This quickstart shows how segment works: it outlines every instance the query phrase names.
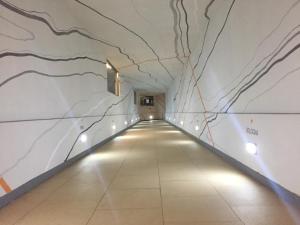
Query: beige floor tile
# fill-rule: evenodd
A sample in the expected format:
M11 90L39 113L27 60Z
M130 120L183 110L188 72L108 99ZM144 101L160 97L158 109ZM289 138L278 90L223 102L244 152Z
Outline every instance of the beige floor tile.
M69 167L6 207L0 210L0 225L25 225L87 225L89 220L89 225L243 225L285 225L300 224L300 210L286 206L267 188L254 181L182 133L166 123L159 121L150 122L143 122L98 149L93 153Z
M57 205L54 207L51 205L46 204L42 204L42 205L38 207L32 211L22 219L15 224L18 225L85 225L93 211L93 209L72 208L68 207L58 206Z
M206 180L202 180L203 181L165 181L161 182L161 188L162 194L163 196L184 197L198 196L209 195L218 195L218 194L213 186Z
M160 209L128 209L124 210L97 210L88 224L89 225L163 225L162 218L162 210Z
M118 176L113 182L110 188L111 189L136 189L155 188L159 188L159 177L157 176Z
M190 222L186 223L166 223L163 225L246 225L242 222L218 222L216 223L212 222L214 223L208 222L209 223L203 222L195 222L189 223Z
M161 203L160 190L158 189L132 189L130 190L111 190L106 193L99 206L98 209L131 209L152 208L161 208Z
M188 222L234 222L239 221L239 220L231 209L221 197L217 196L201 197L200 196L196 198L194 197L164 197L163 200L164 217L166 222L179 222L183 223Z
M300 224L300 211L295 211L291 209L285 207L271 206L240 206L238 207L233 207L234 210L237 214L246 224L257 225L293 225Z
M159 173L161 181L183 181L185 180L186 181L205 180L206 179L205 175L204 175L197 169L172 169L168 170L160 170Z

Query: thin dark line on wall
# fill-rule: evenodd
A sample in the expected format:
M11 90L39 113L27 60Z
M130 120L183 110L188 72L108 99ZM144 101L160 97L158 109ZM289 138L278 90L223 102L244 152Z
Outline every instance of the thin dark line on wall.
M271 69L279 63L283 61L292 54L300 48L300 44L298 44L294 47L283 56L276 60L263 72L258 76L256 76L254 77L240 88L236 95L232 97L229 101L230 102L228 107L225 110L226 113L239 98L241 95L255 84L262 78L267 74L268 74ZM222 108L226 107L227 104Z
M20 77L32 74L39 76L55 78L65 78L77 76L84 76L91 75L96 77L100 77L104 79L108 79L103 75L98 73L91 72L75 73L74 73L62 75L57 75L49 74L33 70L27 70L12 76L1 82L0 83L0 87L1 87L10 82Z
M170 72L165 65L163 65L158 54L156 52L151 46L141 35L129 28L112 18L105 15L99 11L84 3L79 0L73 0L76 2L92 11L103 18L104 18L121 27L141 40L151 51L156 57L158 61L158 62L164 69L173 81L174 79L174 78L172 74Z
M73 150L81 135L86 132L97 124L101 122L105 117L110 110L115 106L116 106L121 103L129 96L132 94L133 90L131 89L124 97L115 103L112 104L106 109L101 117L79 133L76 138L64 161L67 162Z
M193 67L194 71L198 65L200 61L201 55L202 57L203 52L207 37L207 35L209 28L211 19L209 15L208 16L209 10L210 8L215 1L216 0L211 0L207 6L206 5L205 14L204 14L207 21L206 26L204 34L200 52L198 56L196 64ZM188 94L190 90L190 84L191 86L193 76L191 72L191 74L190 79L188 85L188 86L185 97L184 103L182 108L182 112L186 106L188 99L190 103L190 99L192 98L193 92L194 89L192 89L190 96L190 97L188 97L189 95Z
M123 79L130 80L131 80L135 82L144 84L152 88L158 89L158 87L153 85L154 84L152 84L148 82L142 81L138 79L130 77L126 75L122 75L120 76L125 78ZM131 83L130 81L127 82Z
M269 73L272 68L278 64L283 61L292 54L300 48L300 43L299 43L290 50L284 55L276 60L268 67L266 69L264 68L255 75L252 79L242 86L236 94L229 100L227 104L223 106L220 112L217 112L212 116L209 117L213 119L211 119L206 122L204 127L199 137L201 136L208 125L210 123L216 120L219 114L226 113L230 113L232 112L228 112L229 110L235 102L239 99L242 94L254 85L267 74ZM271 58L273 58L282 50L278 50L280 51ZM292 37L287 43L293 39ZM285 45L281 47L284 49ZM231 113L234 114L238 114L233 112Z
M180 58L179 56L178 45L179 38L177 29L178 23L178 18L177 11L174 5L175 0L170 0L169 4L173 15L173 19L174 23L173 27L174 35L174 46L176 57L181 64L183 65L184 63Z
M152 76L151 74L142 70L141 69L139 65L134 61L135 60L128 55L130 54L125 53L120 47L112 44L106 41L95 38L85 33L80 30L73 28L72 28L68 30L60 30L51 25L45 18L32 14L27 11L5 1L1 0L0 0L0 4L10 10L18 14L27 18L31 19L44 23L55 35L60 36L75 34L77 34L88 39L99 42L110 47L117 49L121 55L122 54L124 56L135 65L136 65L139 72L146 74L151 78ZM31 11L30 12L40 13L42 12ZM50 14L46 13L48 17L52 18L48 15ZM42 13L45 14L45 12Z
M37 58L43 60L54 62L65 62L79 60L88 60L96 62L103 64L106 64L103 61L86 56L81 56L66 58L52 58L35 54L34 53L26 52L25 53L21 52L22 53L16 52L3 52L5 53L0 53L0 58L11 57L32 57Z
M188 98L189 99L189 103L192 98L194 91L194 89L197 85L200 79L203 75L209 60L214 51L220 37L226 25L233 7L235 3L235 0L233 0L226 15L225 19L221 28L217 35L213 45L206 59L199 75L196 79L192 89L190 98ZM214 2L214 0L212 0L207 6L205 12L205 16L208 20L206 31L207 32L209 27L210 21L211 19L208 14L210 8ZM200 58L202 54L203 48L202 48L198 59L200 59ZM205 43L207 33L205 33L205 37L203 43ZM198 64L198 61L197 63L192 70L194 70ZM187 91L187 95L188 97L188 93ZM186 89L189 90L190 88ZM187 100L187 98L186 97L186 102ZM192 75L191 78L192 80ZM191 83L191 80L190 81ZM184 111L184 108L183 109Z
M213 117L215 114L226 115L300 115L300 112L224 112L206 111L196 111L192 112L166 112L169 114L206 114L213 114Z
M18 41L30 41L35 40L35 36L34 33L27 29L13 22L1 15L0 14L0 18L4 20L8 23L24 31L28 34L29 34L29 37L25 38L20 38L12 36L11 35L0 32L0 35L5 37L11 39Z
M177 99L178 93L179 95L180 88L182 84L182 80L184 76L183 74L182 74L180 79L178 87L173 98L173 102L175 102Z
M145 63L156 62L157 62L157 58L149 58L151 59L146 59L141 61L135 62L140 65ZM161 58L160 60L162 61L166 61L175 59L178 57L174 56L170 56L170 57ZM118 67L116 68L118 69L122 69L127 68L133 66L133 64L128 64L130 65L126 65Z
M236 0L233 0L227 13L224 23L223 23L222 27L218 33L213 45L213 46L210 51L206 59L199 76L198 77L195 82L194 87L195 87L203 75L204 72L206 68L208 62L211 56L214 51L220 37L223 32L224 29L226 25L229 18L231 12Z
M194 68L195 70L198 65L200 61L201 55L202 57L204 47L206 42L208 30L209 30L210 23L211 19L209 15L208 16L209 10L210 8L215 1L216 0L211 0L207 6L206 5L205 13L205 17L207 20L206 26L203 39L200 52L198 56L197 61L193 68Z
M0 174L0 176L3 176L13 169L17 167L19 163L25 159L33 150L36 144L41 139L48 133L56 127L62 120L63 119L57 119L58 121L56 122L48 128L46 129L36 138L34 140L31 144L27 151L20 157L10 166L4 169ZM70 113L76 106L82 102L86 101L88 100L82 100L78 102L77 102L74 104L72 106L63 116L64 117Z
M224 95L220 98L218 100L213 110L215 110L221 102L224 99L228 96L242 84L246 79L247 78L251 76L255 70L265 62L265 60L271 57L266 63L263 69L270 63L275 56L279 54L279 53L282 49L284 47L289 43L287 42L285 42L293 32L299 28L300 28L300 25L296 25L287 35L286 34L282 41L280 41L280 42L272 52L266 56L256 65L254 67L251 71L244 76L243 77L236 86L232 88ZM292 38L293 38L298 35L300 31L297 32L297 33L292 36Z
M188 21L188 14L183 2L183 0L181 0L181 5L185 15L186 31L186 36L187 46L189 53L190 56L191 52L189 40L189 31L190 27Z
M268 92L270 91L282 82L283 80L299 71L300 69L300 67L299 67L297 68L296 68L290 71L278 80L271 86L267 88L267 89L260 93L250 100L248 102L243 111L246 111L250 104L264 95Z
M179 0L176 0L176 7L178 14L178 25L180 33L179 40L180 38L180 42L182 49L182 51L185 58L186 56L185 49L183 43L183 33L181 25L181 12L178 5L179 4Z
M256 57L259 50L262 45L279 29L285 19L290 13L291 11L295 9L295 8L300 2L300 0L295 1L284 14L280 21L268 34L257 46L254 53L251 58L245 65L240 72L237 77L236 77L230 82L222 88L216 93L214 97L210 98L213 99L215 99L219 94L221 92L238 79L243 75L243 71L245 71L247 67L251 64ZM270 56L276 51L274 49L273 53L272 53L265 57L264 58L261 62ZM297 28L299 26L298 24ZM288 36L287 34L286 38Z
M44 121L61 120L77 119L92 118L97 118L103 116L103 114L99 115L90 115L78 116L74 116L56 117L44 118L26 119L12 120L8 120L0 121L0 124L11 123L29 122ZM126 115L128 114L106 114L106 116L119 116Z

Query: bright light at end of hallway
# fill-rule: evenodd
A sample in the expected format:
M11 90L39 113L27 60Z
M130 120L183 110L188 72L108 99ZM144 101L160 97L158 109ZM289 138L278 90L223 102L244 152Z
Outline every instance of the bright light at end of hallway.
M87 135L85 134L81 134L80 136L80 140L83 144L84 143L87 141Z
M185 123L182 121L180 121L180 124L183 125Z
M153 115L150 115L149 118L151 121L153 119Z
M199 126L197 124L195 127L196 132L197 131L199 130Z
M114 130L116 130L116 125L114 123L112 126L113 131Z
M252 155L256 155L257 153L257 145L253 143L247 142L249 143L246 143L245 147L247 152Z
M126 125L128 125L128 122L126 121L123 123Z

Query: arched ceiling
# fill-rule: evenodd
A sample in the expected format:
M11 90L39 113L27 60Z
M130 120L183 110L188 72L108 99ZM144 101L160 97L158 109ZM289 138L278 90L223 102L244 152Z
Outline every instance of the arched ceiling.
M202 38L207 21L205 17L205 9L213 0L63 0L42 1L38 0L0 0L4 11L13 13L16 18L30 22L30 27L40 26L37 30L46 29L38 34L46 36L50 45L52 36L47 33L54 34L57 38L55 42L61 41L60 37L67 36L72 36L72 40L80 45L83 41L92 47L85 52L102 61L108 59L120 72L121 76L139 90L164 92L177 76L181 76L185 62L191 51ZM34 44L38 46L40 42L36 40ZM90 49L96 49L92 53Z
M204 12L209 0L110 0L67 0L67 10L73 14L80 24L84 28L95 37L108 43L101 46L102 50L106 56L120 72L124 79L132 83L135 88L140 90L161 91L165 91L173 80L182 73L184 63L191 50L199 40L203 24Z

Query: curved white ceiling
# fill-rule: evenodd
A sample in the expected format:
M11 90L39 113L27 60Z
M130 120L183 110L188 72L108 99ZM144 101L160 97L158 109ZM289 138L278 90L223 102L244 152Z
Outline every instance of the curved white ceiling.
M209 1L207 0L142 0L111 0L107 1L91 0L67 0L67 9L77 20L92 36L105 41L108 44L101 44L102 51L111 62L120 70L121 74L125 79L133 84L136 88L141 90L162 91L166 90L175 77L181 75L186 58L199 40L201 31L205 24L200 23L203 21L205 8ZM58 0L51 3L54 5L59 4Z

